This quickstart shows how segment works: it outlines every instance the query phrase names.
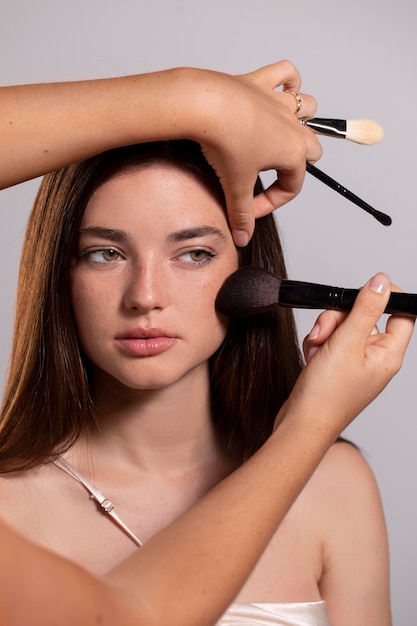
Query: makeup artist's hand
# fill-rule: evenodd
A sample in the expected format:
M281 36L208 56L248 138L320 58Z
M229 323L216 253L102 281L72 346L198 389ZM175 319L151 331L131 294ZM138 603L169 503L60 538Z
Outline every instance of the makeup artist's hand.
M281 61L248 74L232 77L218 73L218 86L212 73L204 95L206 102L201 104L210 108L204 130L194 137L200 144L206 157L220 178L225 194L229 219L235 241L239 245L244 245L253 233L254 218L268 213L292 199L300 192L304 180L306 160L313 162L319 159L322 153L322 148L315 135L299 123L296 113L296 98L286 90L299 93L301 78L297 70L290 61ZM276 169L278 178L265 192L253 199L253 189L258 172ZM313 117L316 110L316 101L311 95L300 93L302 105L299 116ZM196 128L202 129L201 120L196 119ZM201 107L194 113L201 115ZM275 90L282 85L282 91Z
M382 314L388 301L392 286L388 277L384 274L377 274L361 289L350 314L326 311L320 315L313 329L304 341L303 346L307 364L299 378L290 397L291 402L302 403L304 411L314 419L326 422L326 429L333 419L336 436L377 396L399 370L414 327L414 318L403 316L391 316L387 319L384 331L376 332L376 325Z

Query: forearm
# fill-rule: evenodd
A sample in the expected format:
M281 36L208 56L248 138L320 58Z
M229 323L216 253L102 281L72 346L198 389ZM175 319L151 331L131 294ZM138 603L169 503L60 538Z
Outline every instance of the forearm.
M9 626L72 626L79 623L88 626L100 623L104 626L125 625L124 621L119 621L120 614L119 607L123 611L129 608L130 597L126 598L126 602L122 602L119 592L110 588L99 580L72 563L31 543L0 522L1 565L0 570L0 622ZM140 610L135 611L140 618ZM137 621L136 626L143 622Z
M316 420L313 404L307 414L291 406L277 430L254 456L217 486L190 510L150 540L129 559L118 566L100 581L67 561L33 546L0 525L3 564L0 569L1 611L9 626L71 626L75 623L96 624L100 619L103 626L116 623L120 626L197 626L213 626L233 600L245 582L286 513L332 444L345 418L334 414L331 421L323 414Z
M332 436L324 436L322 432L316 432L302 420L296 424L292 414L258 452L247 463L217 486L200 502L141 548L140 553L113 570L105 579L112 584L137 597L141 605L154 609L153 626L168 623L172 626L213 625L231 603L245 582L269 541L297 496L333 441Z
M300 424L285 421L258 453L236 472L231 475L184 515L148 542L129 559L113 570L101 581L65 559L33 545L0 523L2 562L0 570L0 611L9 626L72 626L78 622L86 626L96 624L126 626L156 626L168 624L172 626L212 626L227 608L246 580L280 522L329 446L331 438L313 435Z
M197 134L196 114L200 115L200 124L204 118L203 101L200 97L204 76L209 73L211 77L222 76L211 72L184 68L126 77L74 82L2 87L0 93L0 187L4 188L118 146L154 140L185 137L192 138Z

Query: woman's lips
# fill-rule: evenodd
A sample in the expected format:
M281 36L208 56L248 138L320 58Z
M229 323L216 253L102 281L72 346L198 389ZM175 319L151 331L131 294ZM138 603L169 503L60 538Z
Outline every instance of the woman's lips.
M117 338L117 341L124 351L128 352L133 355L143 357L156 355L169 349L177 343L177 338L169 335L159 329L141 329L130 331L123 336Z

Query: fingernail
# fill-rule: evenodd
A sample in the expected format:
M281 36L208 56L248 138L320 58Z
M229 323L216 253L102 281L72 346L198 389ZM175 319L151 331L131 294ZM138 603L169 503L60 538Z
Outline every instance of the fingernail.
M313 340L317 338L319 334L320 330L320 327L318 323L316 323L313 327L308 336L308 340Z
M369 284L369 289L377 293L382 294L386 292L390 285L390 281L388 277L384 274L378 272L371 280Z
M249 236L247 232L243 230L233 229L232 232L233 239L236 245L240 247L246 247L249 241Z

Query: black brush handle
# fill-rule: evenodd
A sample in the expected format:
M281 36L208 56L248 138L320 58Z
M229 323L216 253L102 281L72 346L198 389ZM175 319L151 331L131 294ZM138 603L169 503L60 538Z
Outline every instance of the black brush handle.
M286 306L295 308L318 309L330 309L344 311L350 311L359 292L359 289L348 289L286 279L281 281L278 300L280 306ZM404 293L398 292L392 292L389 299L387 306L384 312L390 314L417 316L417 294Z
M312 164L308 162L306 164L306 171L312 175L332 189L340 194L373 216L377 221L386 226L391 225L392 219L387 215L377 210L332 178Z

